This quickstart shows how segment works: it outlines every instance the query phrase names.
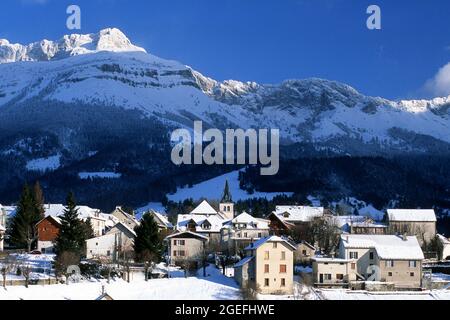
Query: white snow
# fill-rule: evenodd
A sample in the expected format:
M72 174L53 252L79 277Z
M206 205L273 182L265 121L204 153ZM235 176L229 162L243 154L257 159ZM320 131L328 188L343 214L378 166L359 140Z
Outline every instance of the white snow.
M143 214L147 212L152 210L159 213L165 214L166 212L165 207L159 202L151 202L146 205L135 210L135 214L137 219L140 220Z
M128 282L121 280L112 281L108 285L105 280L99 281L86 281L81 283L65 285L30 286L27 290L25 287L8 287L8 291L0 290L0 300L96 300L101 294L103 284L105 287L105 291L115 300L240 300L240 293L237 285L233 280L222 275L219 270L214 267L208 267L207 270L208 277L202 278L202 270L199 270L197 277L184 278L182 272L171 272L171 277L177 278L163 279L153 279L146 282L142 278Z
M121 174L120 173L110 172L80 172L78 175L81 180L96 179L116 179L121 178Z
M385 260L423 260L424 256L416 236L408 237L404 241L401 236L391 235L363 235L349 234L341 237L343 246L346 248L363 248L367 249L371 248L375 249L379 258Z
M49 171L53 171L59 168L61 164L60 165L60 160L61 156L59 155L49 157L45 158L40 158L32 160L27 163L26 167L28 171L38 171L42 172Z
M389 221L397 221L418 222L436 222L437 220L435 212L433 209L389 209L387 212L389 216Z
M255 191L253 194L249 194L244 190L240 189L239 182L239 171L234 171L203 182L195 185L191 188L179 188L175 194L168 194L167 196L169 200L176 202L191 198L194 200L200 200L201 198L208 197L208 199L220 200L221 199L226 180L228 180L231 194L234 201L244 200L254 198L264 198L271 200L278 195L285 195L290 196L293 194L289 192L269 193Z

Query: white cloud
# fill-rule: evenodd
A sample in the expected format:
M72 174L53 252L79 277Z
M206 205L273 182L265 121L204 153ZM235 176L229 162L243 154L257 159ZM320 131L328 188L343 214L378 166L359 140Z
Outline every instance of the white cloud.
M450 95L450 62L440 69L434 77L426 82L425 87L426 91L435 96L446 96Z

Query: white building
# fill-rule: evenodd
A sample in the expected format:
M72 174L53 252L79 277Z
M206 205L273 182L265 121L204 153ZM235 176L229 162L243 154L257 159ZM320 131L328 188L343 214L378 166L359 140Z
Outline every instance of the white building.
M135 232L127 226L122 223L118 223L105 234L105 235L91 239L86 240L86 255L87 259L104 258L108 258L114 261L120 257L119 255L124 252L128 252L133 250L133 246L134 240L136 236Z
M179 232L183 232L187 231L199 234L207 237L210 241L218 243L220 242L220 236L221 230L225 222L230 221L225 218L224 215L216 211L207 201L204 201L188 214L178 215L177 220L177 224L176 228Z
M437 237L438 237L439 249L439 259L442 260L450 260L450 240L447 238L443 236L438 234Z
M322 217L324 216L324 207L296 206L277 206L274 212L274 214L282 220L289 223L296 225L297 224L306 223L311 221L315 218Z
M236 253L241 250L242 250L253 242L269 236L269 225L270 221L264 219L256 218L245 212L236 217L232 220L224 223L221 232L221 240L223 248Z

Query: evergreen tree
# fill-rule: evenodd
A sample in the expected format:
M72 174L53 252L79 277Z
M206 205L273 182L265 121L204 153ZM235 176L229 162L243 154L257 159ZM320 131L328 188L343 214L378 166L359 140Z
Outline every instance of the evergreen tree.
M62 217L60 217L61 221L61 225L60 232L56 240L55 249L58 257L62 256L65 252L69 252L75 254L80 257L84 254L86 235L86 223L80 220L78 216L78 211L73 193L69 193L66 203L66 208Z
M139 226L135 227L136 237L134 243L134 248L135 254L138 260L142 262L149 262L149 257L151 261L155 260L159 260L161 256L163 248L161 240L160 241L158 226L153 217L149 212L143 215L141 222Z
M38 212L34 196L29 186L26 184L23 189L17 208L17 212L13 219L11 226L11 242L18 248L27 249L29 253L32 249L37 239L37 231L36 224L42 219Z
M84 234L85 239L90 239L95 238L94 230L93 230L91 218L89 216L86 220L86 221L83 222Z
M35 203L35 207L38 215L39 215L41 219L45 218L45 214L44 203L45 202L43 192L41 187L39 181L37 181L34 186L33 193Z

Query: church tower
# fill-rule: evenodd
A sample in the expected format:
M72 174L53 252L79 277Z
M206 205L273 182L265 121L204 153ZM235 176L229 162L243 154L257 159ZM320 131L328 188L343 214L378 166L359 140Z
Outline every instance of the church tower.
M221 201L219 205L219 211L224 215L227 220L230 220L234 218L234 205L231 194L229 188L228 179L225 184L223 195Z

